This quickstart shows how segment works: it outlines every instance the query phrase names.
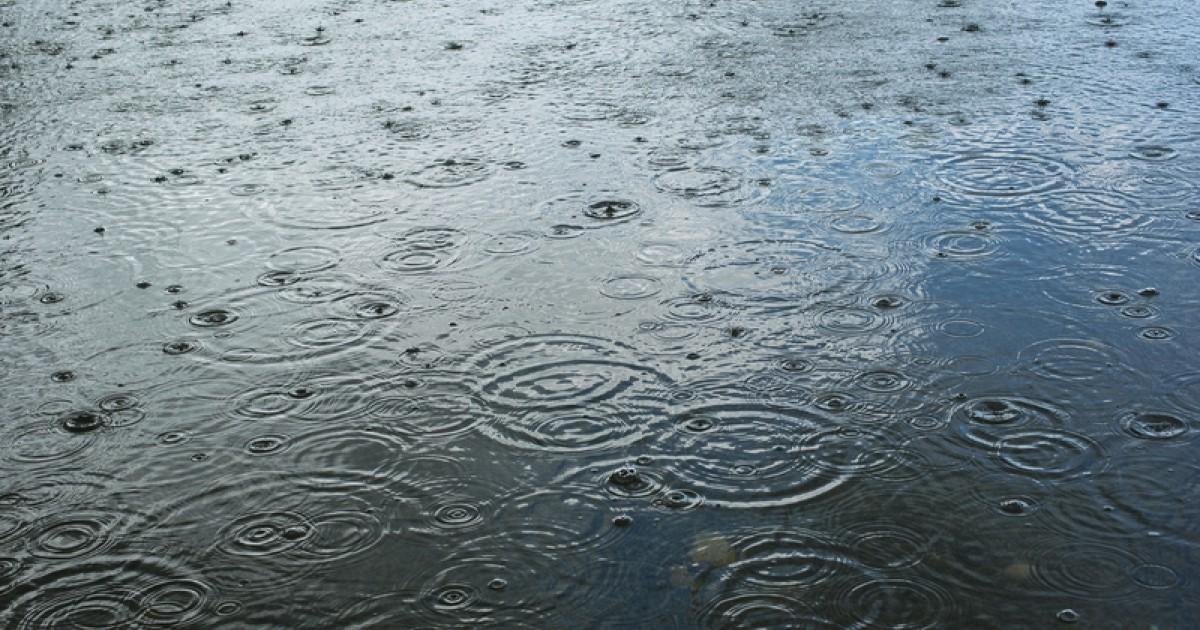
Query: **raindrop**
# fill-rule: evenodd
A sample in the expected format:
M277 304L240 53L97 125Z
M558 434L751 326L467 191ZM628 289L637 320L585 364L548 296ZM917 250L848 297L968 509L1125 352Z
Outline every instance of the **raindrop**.
M227 325L237 321L238 315L231 311L224 309L211 309L196 313L189 317L189 323L198 327L218 327Z
M67 431L73 433L84 433L93 431L102 427L105 423L105 419L101 414L90 411L74 411L60 418L60 424Z
M1188 423L1179 417L1165 413L1147 412L1138 412L1124 416L1121 423L1125 431L1136 438L1150 440L1168 440L1180 437L1189 431Z
M1160 341L1172 338L1174 334L1170 329L1163 327L1149 327L1141 329L1139 333L1140 336L1145 339L1155 341Z
M190 353L200 348L200 344L192 340L176 340L164 343L162 349L165 354L172 355L178 355Z

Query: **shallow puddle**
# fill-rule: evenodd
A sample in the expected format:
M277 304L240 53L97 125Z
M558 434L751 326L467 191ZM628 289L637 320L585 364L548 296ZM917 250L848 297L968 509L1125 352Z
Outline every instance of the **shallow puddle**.
M1185 2L982 3L974 0L658 3L607 0L242 2L0 3L0 626L16 628L134 627L623 628L1183 628L1195 626L1200 536L1200 370L1195 359L1200 329L1200 71L1195 67L1200 10Z

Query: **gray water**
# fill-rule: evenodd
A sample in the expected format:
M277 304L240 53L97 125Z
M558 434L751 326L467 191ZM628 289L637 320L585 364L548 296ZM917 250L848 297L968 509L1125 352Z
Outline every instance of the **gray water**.
M0 0L0 624L7 628L144 627L335 628L1048 628L1184 628L1197 626L1200 536L1200 345L1200 119L1200 8L1182 1L996 3L979 0L646 2L602 0L64 2Z

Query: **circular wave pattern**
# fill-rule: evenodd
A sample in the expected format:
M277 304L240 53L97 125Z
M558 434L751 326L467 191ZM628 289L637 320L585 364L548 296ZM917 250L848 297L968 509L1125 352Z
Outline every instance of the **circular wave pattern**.
M403 274L427 274L460 267L463 259L470 251L468 246L473 245L474 237L469 233L452 227L424 227L411 230L394 239L395 243L376 261L383 269Z
M711 166L669 169L659 173L654 179L655 187L662 192L678 196L699 207L718 207L742 205L765 195L765 187L757 183L748 181L746 177L735 170Z
M406 179L408 183L419 188L441 189L467 186L481 182L487 179L492 175L494 168L491 164L479 158L473 157L459 157L437 159L422 167L414 170L409 173Z
M1058 190L1040 197L1022 209L1022 216L1028 219L1032 225L1043 227L1049 234L1073 237L1109 238L1134 234L1146 230L1154 217L1144 211L1133 198L1121 194L1097 190Z
M1137 412L1127 414L1121 418L1121 426L1126 433L1138 439L1160 441L1175 440L1184 436L1191 430L1188 422L1176 415L1159 412Z
M679 414L676 421L677 430L663 434L655 445L659 464L668 475L703 496L706 503L733 508L750 508L799 504L813 501L835 491L855 475L866 475L895 465L894 460L879 449L881 437L877 434L830 428L827 417L805 410L767 404L727 404L693 407Z
M950 158L940 164L937 175L940 182L951 190L972 196L1008 198L1019 198L1047 191L1064 185L1072 175L1072 170L1067 164L1037 155L1003 151L992 151L966 154Z
M618 406L595 403L583 409L545 412L531 412L518 415L502 415L480 427L481 433L504 445L536 454L547 454L553 456L570 453L595 453L627 448L647 438L649 422L644 418L624 412Z
M699 624L702 628L716 630L726 630L736 628L754 628L766 630L781 630L789 628L820 628L813 623L819 618L810 606L797 599L780 594L763 593L759 594L747 593L720 597L707 604L699 613Z
M727 535L715 533L698 535L692 543L689 556L701 569L690 586L691 590L711 602L709 608L723 606L722 602L739 601L745 602L749 596L760 597L771 594L787 594L808 601L833 601L840 583L846 580L868 580L871 572L847 555L847 549L837 541L819 532L796 527L790 527L783 531L734 531ZM775 604L761 611L775 618L786 612L805 614L804 609L780 608L781 600L774 600Z
M1139 586L1133 577L1141 563L1135 555L1115 545L1078 541L1040 550L1032 565L1032 574L1038 581L1054 591L1086 599L1119 599L1133 595Z
M1037 465L1037 431L1060 429L1068 424L1069 416L1066 412L1048 403L1033 399L1002 395L975 397L959 403L949 411L947 429L923 436L919 439L920 451L932 459L934 464L952 467L971 461L979 461L982 457L1000 453L1000 445L1007 438L1031 432L1027 437L1013 441L1007 453L1013 466L1019 470Z
M1036 430L1018 432L1006 435L996 444L996 456L1004 465L1017 472L1032 475L1038 478L1070 478L1090 474L1102 469L1106 464L1104 450L1097 442L1081 434L1058 430Z
M212 588L174 562L155 557L112 554L102 558L79 561L69 566L60 565L28 575L21 585L8 594L0 616L9 627L30 630L41 628L79 628L156 627L184 623L204 624L212 621L204 607Z
M950 593L931 583L909 579L872 579L856 585L840 594L838 601L844 610L865 627L903 629L921 629L941 627L946 624L948 615L954 611L954 600Z
M1121 357L1117 349L1101 342L1081 339L1052 339L1035 343L1021 351L1020 356L1028 362L1034 372L1051 379L1073 381L1084 381L1096 379L1113 370L1115 366L1122 364Z
M669 385L670 379L651 365L639 360L633 349L602 338L571 335L541 335L513 339L485 349L473 362L478 373L489 375L481 387L481 395L490 403L501 409L550 412L583 408L598 403L616 401L625 398L641 398Z
M774 306L790 306L819 294L837 293L861 281L866 281L878 273L875 268L834 244L802 240L756 240L718 245L695 254L689 260L684 281L698 290L754 299L759 308L768 309Z

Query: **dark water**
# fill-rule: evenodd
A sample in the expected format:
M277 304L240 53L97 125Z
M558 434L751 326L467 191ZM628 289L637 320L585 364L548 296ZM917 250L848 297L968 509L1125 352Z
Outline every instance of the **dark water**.
M1189 628L1200 620L1200 364L1200 191L1200 10L1191 2L865 2L542 0L127 3L0 0L0 624L7 628L129 627L872 628Z

